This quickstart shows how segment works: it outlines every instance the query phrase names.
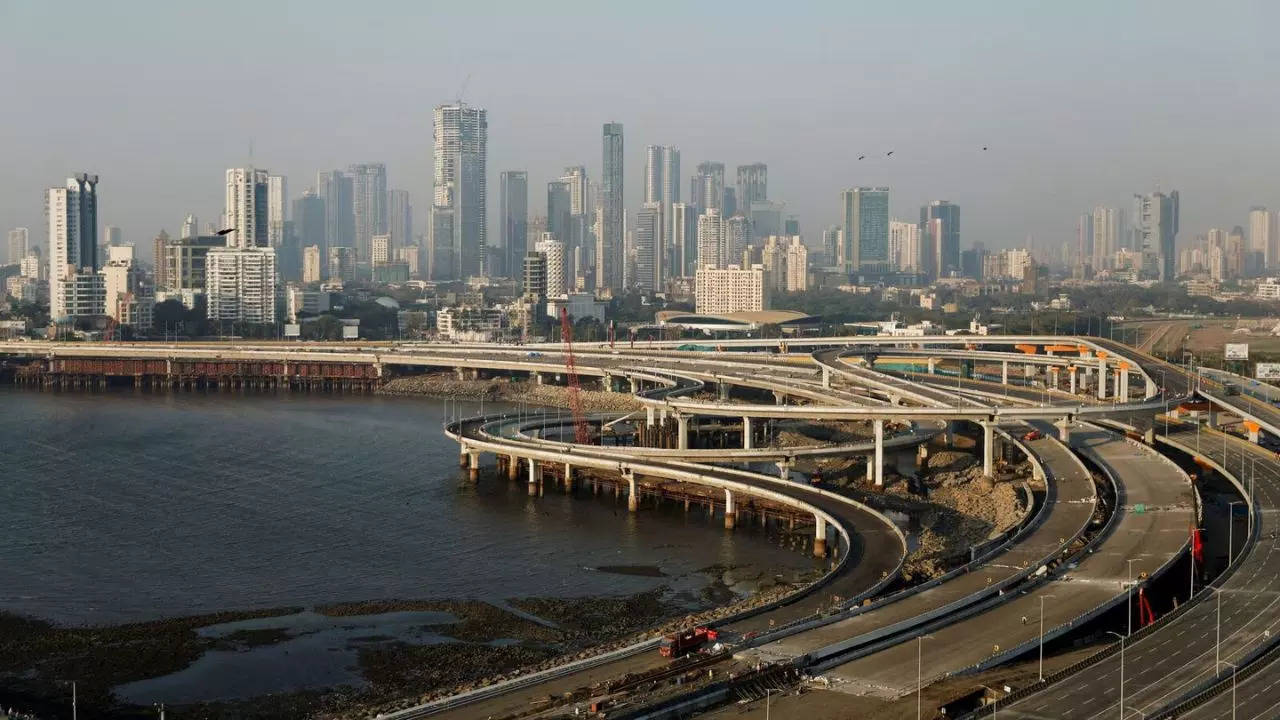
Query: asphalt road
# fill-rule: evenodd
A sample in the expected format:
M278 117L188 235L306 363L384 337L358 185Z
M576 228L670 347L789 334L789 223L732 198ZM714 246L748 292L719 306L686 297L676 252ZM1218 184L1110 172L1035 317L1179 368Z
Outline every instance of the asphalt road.
M1269 534L1277 530L1280 508L1280 467L1273 454L1243 440L1227 438L1224 451L1223 435L1206 430L1201 433L1201 454L1219 461L1228 456L1228 469L1247 478L1255 469L1256 497L1261 509L1260 519L1261 539L1222 586L1220 658L1234 663L1280 629L1280 552ZM1213 676L1216 654L1218 599L1200 596L1199 602L1167 626L1136 641L1125 651L1125 704L1147 715L1171 704ZM1005 718L1104 718L1118 712L1120 659L1118 654L1000 712ZM1171 433L1173 439L1195 449L1196 432L1184 430ZM1275 668L1262 674L1280 678Z
M915 690L918 664L925 683L973 666L1038 638L1041 595L1050 597L1044 604L1046 638L1067 630L1081 617L1123 599L1129 559L1138 559L1136 570L1154 570L1174 558L1186 543L1187 529L1193 517L1191 489L1186 479L1173 465L1150 450L1108 431L1074 428L1070 443L1109 467L1122 486L1122 502L1113 532L1075 568L1037 588L982 613L932 632L918 660L917 642L906 642L830 670L828 674L844 692L888 698L901 697ZM1137 503L1145 504L1142 513L1134 509Z

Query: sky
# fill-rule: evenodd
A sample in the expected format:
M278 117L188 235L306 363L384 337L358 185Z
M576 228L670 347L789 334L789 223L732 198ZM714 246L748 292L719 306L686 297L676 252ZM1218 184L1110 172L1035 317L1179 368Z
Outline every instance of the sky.
M962 246L1021 247L1029 236L1052 246L1074 239L1077 215L1099 204L1129 209L1132 193L1177 189L1182 194L1181 242L1211 227L1245 226L1251 205L1280 209L1280 3L1241 1L1031 1L647 2L428 2L131 0L124 2L0 0L0 226L30 226L34 240L46 238L42 192L80 170L100 174L100 217L149 258L150 240L162 228L175 235L187 212L213 222L222 210L225 169L249 164L288 176L291 197L314 185L316 172L360 162L386 162L390 187L411 191L417 232L425 232L431 186L431 108L458 98L487 110L490 235L497 242L498 172L522 168L530 173L530 214L543 214L545 183L571 164L600 179L602 123L624 123L626 207L639 208L645 144L676 145L682 150L682 197L697 162L717 159L728 168L757 161L769 164L769 199L785 201L812 245L837 217L843 187L888 185L893 216L913 220L928 200L947 199L962 205Z

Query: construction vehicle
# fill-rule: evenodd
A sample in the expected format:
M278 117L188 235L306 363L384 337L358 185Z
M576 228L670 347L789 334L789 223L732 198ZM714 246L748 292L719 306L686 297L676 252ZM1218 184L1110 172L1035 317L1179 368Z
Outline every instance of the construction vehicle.
M718 632L705 626L700 626L695 628L667 635L662 640L659 651L661 656L671 658L678 658L695 651L710 642L714 642L718 637Z
M1043 436L1039 431L1035 430L1031 430L1022 436L1022 440L1027 441L1032 441L1037 440L1042 438Z

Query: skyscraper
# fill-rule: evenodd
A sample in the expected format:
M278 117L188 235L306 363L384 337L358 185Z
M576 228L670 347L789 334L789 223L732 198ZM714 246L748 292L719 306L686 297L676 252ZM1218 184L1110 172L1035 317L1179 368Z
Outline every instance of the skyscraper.
M691 204L676 202L671 206L672 217L669 224L672 230L670 246L670 276L693 277L697 266L697 243L698 221L695 209Z
M287 206L288 201L287 180L283 175L268 175L267 180L267 207L268 245L275 248L281 248L285 241L285 223L288 219Z
M102 246L117 246L123 244L123 233L121 228L117 226L107 226L103 228Z
M354 243L353 190L352 179L340 170L317 173L317 194L323 201L326 213L324 242L321 246L325 252L324 258L328 256L328 249L336 247L352 247Z
M522 261L527 252L528 199L528 180L526 171L503 171L500 175L500 239L504 249L506 273L512 277L518 277L522 271Z
M433 214L446 213L451 216L449 224L432 222L433 245L437 252L447 245L452 266L440 277L457 280L488 273L485 261L487 253L487 114L485 110L460 103L436 106L433 125L434 153ZM437 236L447 229L452 234L448 239Z
M889 222L888 211L888 187L859 187L842 191L842 210L844 247L841 254L842 261L841 266L851 275L860 271L883 272L888 269L889 258L888 251Z
M105 313L105 285L97 272L99 268L97 235L98 209L96 190L98 179L96 175L81 174L68 179L63 187L49 188L47 197L48 239L49 251L50 315L56 321L82 316L101 315Z
M960 208L949 201L939 200L921 208L920 221L922 228L922 235L930 234L928 225L931 220L941 220L940 226L931 233L933 240L934 260L936 277L948 277L961 273L960 254Z
M180 239L197 236L199 231L198 220L194 214L188 214L181 225Z
M697 166L697 171L691 178L689 202L700 212L706 209L722 209L724 190L724 164L720 162L704 161Z
M8 234L7 256L9 264L15 264L20 262L26 255L29 243L29 230L25 227L11 229Z
M1174 265L1176 260L1175 245L1179 221L1179 193L1173 190L1168 195L1158 192L1146 195L1135 195L1133 221L1136 239L1144 256L1144 274L1163 282L1170 282L1175 278Z
M355 248L358 262L369 262L371 258L371 244L373 236L387 234L388 230L387 188L386 167L382 162L350 165L348 171L352 184L352 212Z
M1264 207L1252 207L1249 214L1249 248L1251 252L1263 252L1263 267L1268 270L1280 263L1280 247L1278 240L1276 216Z
M320 282L323 276L321 261L321 250L317 245L304 246L303 255L302 283L316 283Z
M624 253L624 151L623 128L621 123L610 122L603 125L602 181L601 190L602 215L597 257L596 285L598 289L618 290L622 288L625 258Z
M1100 207L1094 209L1091 218L1092 260L1090 264L1096 270L1111 269L1115 253L1121 249L1121 235L1122 213L1119 209Z
M414 243L411 199L409 191L393 189L388 192L388 216L387 231L391 236L393 247L398 248L409 246Z
M753 203L762 203L767 201L767 164L757 162L749 165L741 165L737 167L737 204L749 213Z
M904 272L918 272L922 270L922 257L921 228L917 223L892 220L889 225L889 252L890 262L893 269ZM929 258L930 264L933 258Z
M636 215L636 225L634 231L636 274L635 288L645 293L656 292L662 288L663 273L663 258L662 235L663 222L662 205L658 202L645 202Z
M544 257L545 286L544 297L561 297L567 295L566 254L565 245L550 232L546 232L535 246L535 250Z
M703 211L697 222L697 230L696 271L709 267L720 268L723 254L724 232L722 218L718 209L712 208Z
M226 187L224 217L231 232L226 235L227 247L242 249L254 247L268 247L268 171L249 168L230 168L226 172Z
M570 185L563 181L557 180L548 182L546 214L548 231L554 235L556 239L568 246L571 211Z
M318 250L315 257L317 280L325 276L324 263L328 256L328 247L326 237L326 214L325 200L309 188L303 195L293 201L293 228L299 247L306 248L314 246Z
M737 264L748 265L742 258L750 243L750 224L749 219L742 215L736 215L725 219L723 225L724 229L722 246L721 267Z
M840 250L843 245L841 238L842 231L839 225L831 225L824 230L822 235L823 263L829 267L843 267L844 264L840 254Z

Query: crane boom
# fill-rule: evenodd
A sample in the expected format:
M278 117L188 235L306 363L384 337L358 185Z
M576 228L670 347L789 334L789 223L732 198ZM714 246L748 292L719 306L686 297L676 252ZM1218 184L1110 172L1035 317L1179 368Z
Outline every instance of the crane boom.
M568 393L569 403L574 422L575 440L578 444L590 444L591 438L589 429L582 410L579 381L572 346L572 326L566 307L561 307L560 316L563 351L568 381Z

